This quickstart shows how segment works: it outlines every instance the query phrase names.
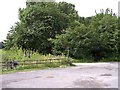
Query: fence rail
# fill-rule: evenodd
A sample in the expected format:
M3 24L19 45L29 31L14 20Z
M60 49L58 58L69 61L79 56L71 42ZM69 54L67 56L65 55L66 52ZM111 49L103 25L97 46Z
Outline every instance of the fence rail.
M14 69L18 66L24 66L22 67L29 65L29 66L33 66L33 65L37 67L38 65L43 64L54 64L59 63L57 64L61 64L66 60L63 58L47 58L49 59L39 60L30 60L16 61L10 60L2 62L0 62L0 68L1 66L3 71L6 70L10 70Z

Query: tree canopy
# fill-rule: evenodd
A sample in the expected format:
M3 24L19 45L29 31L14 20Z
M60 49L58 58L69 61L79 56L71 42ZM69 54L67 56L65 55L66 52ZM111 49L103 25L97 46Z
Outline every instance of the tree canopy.
M115 15L112 10L108 9L108 8L105 10L101 9L99 13L95 12L96 14L95 16L87 17L80 17L75 9L75 5L65 2L60 2L58 3L53 0L52 2L27 2L26 4L26 8L21 9L20 7L19 12L19 21L13 26L12 27L7 36L7 39L4 41L5 49L9 49L13 47L17 47L18 49L22 48L23 51L29 50L30 51L36 51L43 54L47 54L49 53L57 55L61 54L65 54L66 55L68 50L69 50L70 56L76 58L93 58L94 60L98 60L109 56L116 55L120 54L120 18Z

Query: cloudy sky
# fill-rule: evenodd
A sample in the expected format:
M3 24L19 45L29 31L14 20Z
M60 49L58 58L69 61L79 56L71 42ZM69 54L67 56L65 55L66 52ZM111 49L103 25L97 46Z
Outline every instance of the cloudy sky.
M27 0L1 0L0 5L0 42L4 40L6 38L7 34L10 29L11 26L14 25L15 22L18 21L18 9L20 8L24 8L25 6L25 1ZM108 8L113 9L113 10L117 15L118 13L118 3L120 0L56 0L57 2L62 1L64 1L75 4L76 8L76 9L78 12L80 16L88 17L89 16L95 15L95 10L97 10L99 12L100 9L104 9Z

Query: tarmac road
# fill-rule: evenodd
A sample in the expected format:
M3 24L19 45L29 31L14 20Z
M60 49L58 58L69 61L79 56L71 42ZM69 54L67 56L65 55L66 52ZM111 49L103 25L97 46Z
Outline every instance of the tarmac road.
M112 63L76 63L77 66L73 67L62 68L58 68L43 70L39 70L27 72L19 72L11 74L8 74L0 75L0 79L1 77L2 79L0 82L0 84L3 84L0 87L5 88L118 88L118 63L114 63L110 62Z

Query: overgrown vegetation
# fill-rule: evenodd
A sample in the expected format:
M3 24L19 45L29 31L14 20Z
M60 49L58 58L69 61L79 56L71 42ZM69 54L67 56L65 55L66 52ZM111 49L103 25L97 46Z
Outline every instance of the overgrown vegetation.
M3 66L2 69L0 64L0 67L3 72L0 72L2 74L15 72L20 71L25 71L36 70L50 68L62 67L62 68L71 65L68 63L68 59L63 55L56 56L54 55L49 54L47 55L43 55L36 52L32 52L30 56L32 57L28 58L30 57L25 57L23 51L21 49L19 50L14 49L10 50L3 50L1 49L0 51L2 55L1 60L3 61L0 61L1 62L3 62L2 64L6 64L4 62L13 61L13 60L18 63L17 67L13 69L10 68L10 66ZM69 62L71 63L71 60L73 59L69 58ZM48 60L51 59L51 60L52 61ZM54 60L52 60L52 59L56 59ZM26 63L24 62L25 60L26 62ZM38 62L40 63L37 63Z
M49 54L45 55L40 54L36 52L31 52L31 53L30 57L31 55L30 59L29 57L25 57L23 52L22 49L16 50L12 50L14 49L10 50L0 50L0 51L2 54L2 61L11 60L19 61L28 60L46 60L52 58L63 58L61 59L67 58L63 55L61 55L57 56Z
M107 61L120 61L120 18L115 15L112 10L108 9L108 8L105 10L101 9L99 14L97 11L95 16L87 17L80 17L75 9L75 5L65 2L59 2L59 3L52 1L54 2L27 2L26 4L26 8L21 9L20 7L19 12L19 22L18 22L13 26L12 27L7 36L7 40L4 40L4 44L6 52L3 51L3 60L11 59L20 60L28 60L39 59L57 56L57 55L61 55L73 58L78 60L82 62L86 62Z

